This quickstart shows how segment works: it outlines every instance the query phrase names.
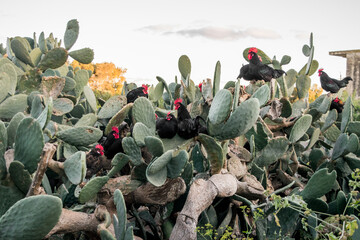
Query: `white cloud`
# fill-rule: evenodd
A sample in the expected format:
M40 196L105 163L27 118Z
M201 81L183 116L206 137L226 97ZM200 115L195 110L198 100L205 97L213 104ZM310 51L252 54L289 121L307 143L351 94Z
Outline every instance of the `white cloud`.
M240 28L236 27L218 26L209 25L200 27L184 27L177 25L150 25L136 30L143 31L147 31L160 34L167 35L179 35L187 37L203 37L208 39L217 40L222 40L229 41L236 40L242 38L250 37L258 39L277 39L281 38L280 34L273 30L260 28L248 28L244 30Z

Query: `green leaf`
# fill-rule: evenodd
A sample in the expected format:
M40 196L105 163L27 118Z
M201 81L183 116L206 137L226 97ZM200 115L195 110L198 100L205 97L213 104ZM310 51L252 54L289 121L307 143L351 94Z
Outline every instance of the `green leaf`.
M292 128L290 134L289 139L291 143L294 143L298 141L307 131L311 125L312 120L312 116L308 114L304 114L300 119L298 119Z

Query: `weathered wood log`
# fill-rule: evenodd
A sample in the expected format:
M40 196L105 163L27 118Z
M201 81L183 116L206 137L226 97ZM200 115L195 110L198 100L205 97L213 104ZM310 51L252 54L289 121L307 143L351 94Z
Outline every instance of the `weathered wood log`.
M186 202L182 210L178 215L177 220L170 237L170 240L182 239L187 240L193 240L197 238L197 234L196 229L198 217L205 209L211 205L215 197L230 197L236 193L250 199L265 199L265 197L262 190L257 189L251 186L246 182L241 182L236 179L236 177L228 173L223 174L215 174L206 181L202 179L195 180L191 186Z

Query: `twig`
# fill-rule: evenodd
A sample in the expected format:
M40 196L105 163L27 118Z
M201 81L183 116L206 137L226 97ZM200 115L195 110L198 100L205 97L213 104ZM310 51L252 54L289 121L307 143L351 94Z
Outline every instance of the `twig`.
M49 159L53 159L52 158L56 150L56 146L55 145L50 143L46 143L43 149L42 156L40 162L39 162L37 170L30 187L27 193L26 197L32 196L33 195L37 195L41 193L41 185L43 177L48 166Z

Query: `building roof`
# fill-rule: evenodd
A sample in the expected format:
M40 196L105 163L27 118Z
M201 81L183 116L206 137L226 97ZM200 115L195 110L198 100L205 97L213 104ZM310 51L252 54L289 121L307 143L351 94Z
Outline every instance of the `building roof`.
M354 53L360 53L360 49L357 49L353 50L348 50L334 51L330 51L329 54L330 55L344 57L346 58L347 54Z

